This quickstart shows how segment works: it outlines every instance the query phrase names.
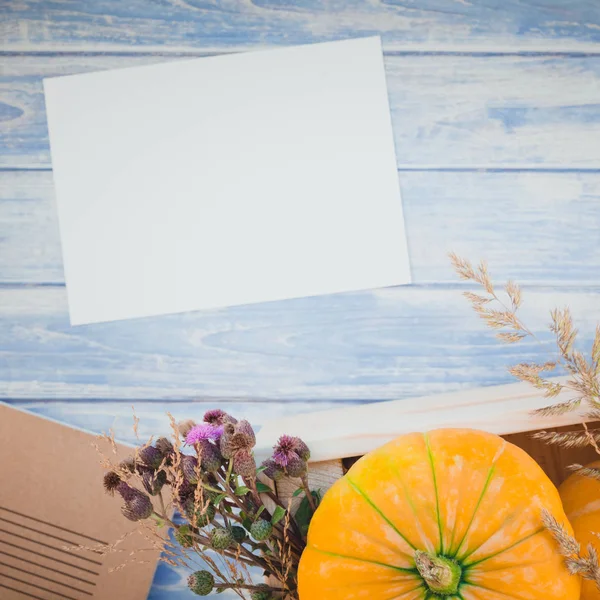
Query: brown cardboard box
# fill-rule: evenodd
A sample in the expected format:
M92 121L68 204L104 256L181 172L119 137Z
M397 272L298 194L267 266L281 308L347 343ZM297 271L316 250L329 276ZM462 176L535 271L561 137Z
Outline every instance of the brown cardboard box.
M111 497L103 492L101 457L92 444L99 442L95 436L0 403L0 599L5 600L59 600L146 600L160 553L138 532L128 536L118 547L121 551L103 556L90 550L64 550L75 545L94 546L100 543L111 544L140 526L122 517L120 497ZM133 451L130 447L117 445L117 456L112 453L109 444L100 442L100 446L109 458L116 462ZM131 563L114 573L109 570L131 559L130 553L135 550L143 563Z

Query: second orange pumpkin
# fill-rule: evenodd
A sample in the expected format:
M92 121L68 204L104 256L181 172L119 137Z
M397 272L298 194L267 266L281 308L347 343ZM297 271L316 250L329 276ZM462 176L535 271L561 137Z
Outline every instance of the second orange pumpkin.
M592 544L600 555L600 540L596 534L600 534L600 481L574 473L561 486L559 490L567 516L573 527L576 539L581 544L583 554L587 554L587 544ZM600 600L600 591L594 581L584 580L582 588L581 600ZM600 469L600 460L588 466Z

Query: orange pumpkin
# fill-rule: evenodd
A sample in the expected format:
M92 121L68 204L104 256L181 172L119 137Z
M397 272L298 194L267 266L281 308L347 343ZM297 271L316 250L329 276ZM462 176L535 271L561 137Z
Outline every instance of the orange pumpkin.
M600 481L574 473L564 482L559 489L565 511L569 520L573 527L575 535L585 555L588 544L592 543L600 554L600 541L595 533L600 534ZM600 600L600 591L594 582L585 579L582 586L581 600ZM600 469L600 460L588 466Z
M444 598L455 600L575 600L580 597L580 579L570 575L552 537L542 526L541 512L545 507L560 521L566 522L558 491L533 459L522 450L495 435L473 430L445 429L423 434L405 435L364 456L327 492L310 525L307 547L302 556L299 568L299 600L419 600Z

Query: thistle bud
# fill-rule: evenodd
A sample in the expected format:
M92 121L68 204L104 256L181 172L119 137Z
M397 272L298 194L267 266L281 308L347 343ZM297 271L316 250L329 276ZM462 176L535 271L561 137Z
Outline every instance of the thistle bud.
M176 540L182 547L186 548L193 547L194 541L191 528L187 525L181 525L176 531L174 535Z
M273 460L269 459L261 463L264 468L263 472L266 476L274 481L278 481L285 475L284 469Z
M163 455L159 449L152 446L147 446L140 449L138 455L139 460L143 465L152 469L158 469L161 465L163 461Z
M158 472L146 471L141 475L142 483L146 491L151 495L157 495L165 484L167 480L166 473L162 470Z
M297 437L295 437L295 451L303 461L307 462L310 458L311 454L309 448L304 441Z
M181 466L184 477L187 482L194 484L198 483L198 461L194 456L186 455L181 456Z
M230 529L226 528L219 527L215 527L211 533L210 540L212 548L216 550L224 550L230 547L234 542L234 538L232 533Z
M233 472L237 475L247 478L254 478L256 475L256 463L252 453L248 450L242 449L235 453L233 460Z
M216 472L221 466L223 458L218 447L207 440L201 440L198 444L198 452L203 470L210 472Z
M136 521L142 520L150 517L153 511L153 505L147 495L123 482L118 486L118 490L125 502L125 504L122 508L122 512L129 520Z
M306 474L307 470L307 463L298 456L294 455L289 458L287 466L285 468L286 473L290 477L298 478L302 477Z
M208 596L213 591L214 585L214 576L208 571L204 570L202 571L197 571L188 577L188 586L191 591L200 596Z

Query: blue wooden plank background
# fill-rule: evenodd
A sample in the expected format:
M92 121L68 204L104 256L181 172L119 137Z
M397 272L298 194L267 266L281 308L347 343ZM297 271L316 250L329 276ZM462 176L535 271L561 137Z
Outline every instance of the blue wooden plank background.
M113 427L121 439L131 441L131 403L140 417L142 436L167 431L166 409L179 418L199 415L209 406L219 405L260 425L268 417L348 404L414 396L509 381L504 366L519 360L546 359L551 343L499 347L466 307L445 255L451 248L471 258L486 257L497 279L515 278L525 284L526 317L535 331L543 332L551 306L569 304L577 316L584 350L588 348L594 323L600 319L600 3L595 0L512 0L253 0L165 0L157 3L144 0L5 0L0 29L0 399L96 432ZM68 322L41 80L48 76L184 59L188 57L371 35L382 35L414 286L73 328ZM161 565L150 596L155 600L188 598L183 573Z

